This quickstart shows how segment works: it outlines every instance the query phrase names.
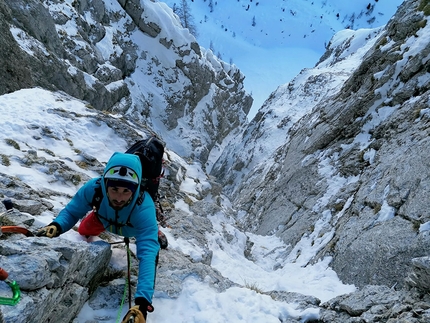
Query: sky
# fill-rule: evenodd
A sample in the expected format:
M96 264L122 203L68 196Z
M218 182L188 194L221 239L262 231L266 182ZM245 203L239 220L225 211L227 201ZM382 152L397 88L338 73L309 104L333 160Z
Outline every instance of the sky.
M250 121L263 103L278 86L287 83L297 75L302 69L314 67L324 53L326 46L335 32L345 29L374 28L384 25L392 17L403 0L356 0L352 1L338 0L225 0L213 1L212 12L209 5L212 0L187 0L197 31L196 39L202 47L213 49L215 53L226 62L236 64L245 76L245 87L253 96L254 102L248 117ZM172 7L179 4L180 0L166 0L165 3ZM374 8L370 11L366 9L369 4ZM251 25L255 16L255 26Z
M53 112L55 109L73 111L80 115L94 115L93 111L86 109L84 102L40 89L26 89L0 96L1 121L0 146L2 154L10 156L10 165L6 166L0 163L0 173L16 176L35 189L43 190L47 188L70 194L76 192L76 187L63 185L43 166L23 167L20 162L20 158L24 158L29 149L37 151L38 156L51 160L60 160L72 168L85 172L90 176L99 176L95 172L79 169L75 162L81 160L75 149L98 156L99 161L106 162L114 150L124 151L127 143L102 122L95 124L84 118L78 118L71 124L69 119ZM315 246L303 244L302 255L293 262L283 253L288 247L275 236L262 236L239 231L233 224L234 220L221 213L209 215L216 233L207 236L213 255L212 266L220 271L222 275L243 286L254 286L263 291L282 290L315 296L324 302L338 295L354 291L355 287L341 282L334 271L329 267L330 257L313 265L303 266L315 252ZM297 305L274 301L270 296L263 295L245 287L233 287L219 294L205 282L189 277L184 282L183 293L176 299L168 298L164 292L156 289L153 301L155 312L149 315L148 322L167 322L207 323L228 322L234 323L265 322L279 322L279 318L300 318L305 321L318 316L318 310L312 309L297 310ZM176 249L198 260L202 253L200 249L191 242L172 235L169 229L163 229L169 240L169 249ZM83 323L101 316L109 318L101 322L112 323L117 322L118 308L109 308L94 312L86 304L79 315L78 323ZM52 221L56 214L67 202L64 198L53 198L49 201L54 205L54 211L46 211L35 219L35 225L42 226ZM188 164L172 152L170 155L187 168L187 175L193 177L204 173L198 164ZM243 256L247 236L255 243L252 252L256 262L250 261ZM181 191L192 192L196 190L196 180L183 181ZM75 241L84 241L74 230L64 233L60 238ZM186 203L178 200L174 206L193 216ZM227 230L236 239L236 243L228 243L223 236L223 230ZM114 266L118 262L124 262L124 255L116 253L111 261ZM7 139L12 139L19 145L20 151L5 143ZM106 147L104 138L112 138L109 142L112 146ZM207 177L201 176L199 185L203 185ZM226 198L223 203L225 208L230 207L229 202ZM33 113L27 113L29 106L33 109ZM128 310L124 306L122 316ZM54 157L49 151L56 152ZM94 141L87 141L90 136ZM50 136L42 135L50 132Z

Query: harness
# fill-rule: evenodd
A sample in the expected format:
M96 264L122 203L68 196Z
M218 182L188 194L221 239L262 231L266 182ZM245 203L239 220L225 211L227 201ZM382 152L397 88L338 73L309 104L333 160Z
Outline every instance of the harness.
M132 223L130 221L131 215L135 209L136 205L141 205L145 199L144 190L140 189L138 198L128 216L126 223L118 222L118 211L115 212L115 220L110 219L99 214L98 211L104 196L102 191L101 182L102 178L99 178L96 182L97 185L95 189L95 193L93 197L91 202L92 206L94 212L97 217L104 220L109 223L109 226L114 226L117 231L126 226L133 227Z

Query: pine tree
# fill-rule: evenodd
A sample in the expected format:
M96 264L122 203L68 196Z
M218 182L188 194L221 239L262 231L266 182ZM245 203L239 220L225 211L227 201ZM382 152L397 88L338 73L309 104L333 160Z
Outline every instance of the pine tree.
M197 31L196 25L195 25L193 16L192 16L190 7L189 6L187 0L180 0L179 6L175 6L177 5L175 3L173 7L174 12L178 15L183 26L183 27L188 29L190 33L196 37L198 36Z

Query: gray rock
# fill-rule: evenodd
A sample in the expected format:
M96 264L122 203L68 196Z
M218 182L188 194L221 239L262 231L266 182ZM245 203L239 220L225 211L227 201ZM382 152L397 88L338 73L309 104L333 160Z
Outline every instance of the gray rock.
M427 310L428 305L419 301L421 295L411 292L401 291L397 291L384 286L368 285L362 289L350 294L339 296L326 302L321 305L322 309L320 318L320 322L330 322L334 323L347 322L407 322L408 318L412 322L425 322L422 309L423 304Z
M9 278L17 282L21 290L21 299L17 306L1 308L6 321L21 322L47 322L55 318L62 317L67 321L71 321L79 312L93 289L99 283L103 273L109 262L111 254L110 244L102 242L89 243L83 242L73 242L59 238L22 238L18 240L0 240L0 259L2 266L9 274Z
M412 287L418 288L420 290L427 293L430 288L430 256L423 257L417 258L412 259L412 269L409 274L406 280L407 284Z

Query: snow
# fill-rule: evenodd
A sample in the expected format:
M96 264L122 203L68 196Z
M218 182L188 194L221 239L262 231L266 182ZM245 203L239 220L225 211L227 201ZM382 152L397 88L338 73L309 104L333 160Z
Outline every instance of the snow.
M314 309L297 310L297 304L274 301L270 296L261 294L257 291L283 290L315 296L324 301L341 294L355 291L355 286L343 284L329 265L330 257L313 265L307 265L299 259L287 259L289 247L275 236L262 236L240 231L234 226L234 219L228 218L222 213L210 215L216 233L207 237L213 254L212 266L220 271L222 275L244 287L231 287L223 293L219 293L211 287L208 281L200 282L195 276L185 279L182 294L176 299L170 298L162 291L156 289L153 302L156 311L149 315L148 322L232 322L236 323L253 321L274 322L288 318L299 318L304 322L318 317L318 311ZM78 149L95 156L102 162L106 162L113 151L124 151L127 143L115 134L107 125L99 121L95 124L90 120L94 113L85 106L85 102L79 101L60 93L54 93L38 88L23 90L0 96L0 111L2 112L0 140L3 155L12 155L9 166L0 164L0 172L23 179L32 188L40 190L53 189L69 194L76 192L77 187L59 185L53 177L37 167L24 167L17 160L32 150L50 160L61 160L71 167L77 168L75 162L80 160L74 149ZM163 229L169 240L169 248L181 251L197 261L201 258L203 251L191 241L170 235L170 229ZM196 191L198 185L207 185L207 179L199 165L182 162L182 166L191 180L185 180L183 190L190 192ZM117 309L93 310L86 304L79 315L78 322L84 322L101 316L110 317L122 317L128 309L125 305L119 315ZM47 211L36 219L40 226L49 223L56 216L53 212ZM254 244L252 250L253 262L244 257L247 236ZM58 238L76 241L84 240L72 229ZM194 216L188 206L183 200L179 200L174 206L190 216ZM68 201L63 198L49 201L55 205L54 211L58 212ZM124 253L114 252L111 260L112 264L124 262ZM310 246L305 244L301 246L303 255L311 255L316 253ZM231 242L226 242L221 233L226 229L235 239ZM69 119L62 116L63 111L68 111L77 116L71 124ZM20 151L5 143L8 139L19 145ZM231 206L226 198L223 202L225 209ZM47 149L51 150L55 155L42 152ZM93 172L87 171L89 176L98 176ZM107 320L106 323L114 323L116 320ZM30 106L33 113L27 113Z
M258 166L264 167L263 174L271 169L272 163L268 161L268 156L272 156L277 149L289 141L289 129L305 115L311 112L319 102L337 93L345 83L350 76L360 65L364 56L373 46L383 31L382 27L372 29L346 30L340 31L332 38L330 56L313 68L304 69L291 82L279 86L272 96L260 110L260 117L259 124L251 122L243 138L233 139L236 144L235 150L241 159L247 161L247 167L243 169L234 178L235 182L231 186L235 189L240 189L241 176L246 177ZM370 136L367 129L357 140L366 147L370 144L368 140ZM310 126L319 121L317 113L309 121ZM258 131L258 141L254 140L254 131ZM252 158L248 158L247 151L253 151ZM372 118L371 122L375 122L381 118ZM338 51L342 53L341 60L337 55ZM308 158L315 158L318 156L309 156ZM349 50L354 47L355 51ZM306 158L302 163L306 163ZM258 176L262 176L258 171Z
M278 0L262 1L254 0L209 1L194 0L187 2L197 30L196 39L203 48L214 48L214 53L225 61L234 63L245 76L245 88L253 95L254 103L248 116L251 120L267 98L279 85L287 83L297 75L302 69L314 67L324 52L327 45L336 32L345 29L373 28L385 25L394 14L403 0L380 0L376 2L365 0L346 1L342 0ZM179 5L180 0L164 0L172 9L174 4ZM252 27L252 21L255 16L256 25ZM371 10L366 9L368 5L372 6ZM209 7L211 2L213 10Z

